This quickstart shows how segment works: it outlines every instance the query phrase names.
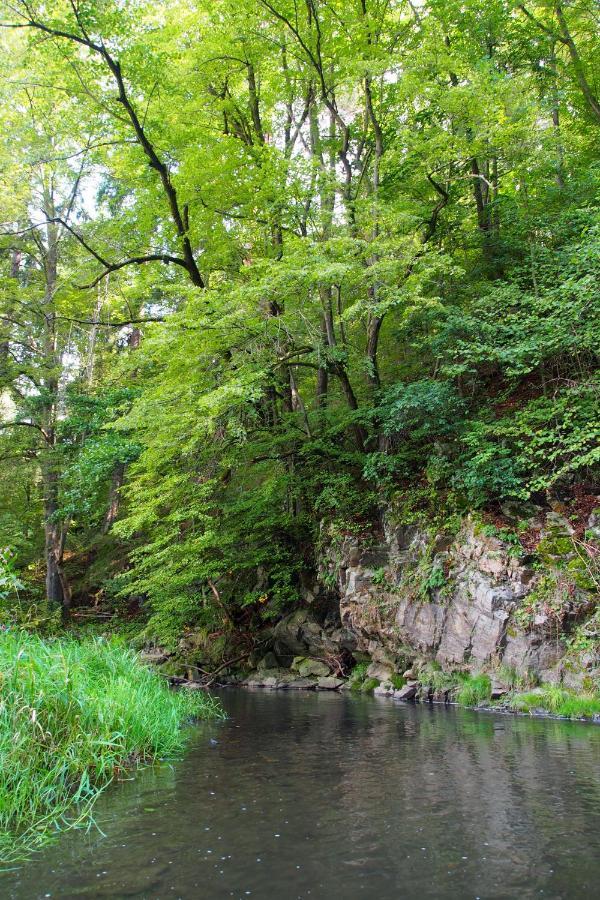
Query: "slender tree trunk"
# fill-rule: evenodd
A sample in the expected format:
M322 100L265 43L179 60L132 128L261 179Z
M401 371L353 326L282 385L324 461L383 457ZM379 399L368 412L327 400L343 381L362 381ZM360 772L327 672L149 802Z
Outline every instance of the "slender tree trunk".
M7 307L7 316L6 321L0 319L0 326L5 335L0 341L0 379L7 375L9 370L10 350L10 337L12 310L12 305L10 302ZM21 255L20 251L16 250L12 252L10 272L10 278L16 282L18 280L20 271Z
M41 469L44 500L44 520L46 575L46 594L48 601L62 604L63 616L68 616L71 604L71 591L63 566L64 552L68 526L58 520L60 473L58 469L56 427L58 407L60 360L58 350L56 327L55 296L58 280L58 227L54 222L55 214L54 201L50 191L45 190L45 212L49 221L46 227L46 244L44 257L45 281L44 312L45 327L44 344L45 362L48 374L43 384L43 404L41 414L41 426L45 441Z
M126 467L124 463L118 463L113 471L109 493L108 504L102 529L102 534L107 534L116 520L118 516L120 505L120 493L124 482Z
M556 154L556 171L555 178L557 186L562 190L565 186L564 177L564 147L562 141L559 102L559 95L556 75L552 79L551 96L551 114L555 138ZM551 67L555 73L557 63L554 46L553 45L550 57Z

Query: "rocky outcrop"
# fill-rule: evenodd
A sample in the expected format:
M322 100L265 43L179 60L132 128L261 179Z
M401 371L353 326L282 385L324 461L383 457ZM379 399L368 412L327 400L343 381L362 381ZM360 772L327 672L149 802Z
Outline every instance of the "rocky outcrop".
M433 530L433 526L400 523L389 510L382 529L334 537L324 534L318 573L304 572L301 588L301 606L257 634L255 649L246 655L231 654L237 666L218 667L219 681L282 690L312 689L373 691L400 700L448 700L456 693L461 673L490 674L491 698L499 701L519 683L562 682L566 687L593 689L600 681L600 607L597 589L599 575L593 560L599 560L600 511L594 510L588 520L584 544L568 519L558 511L521 506L507 507L503 518L515 528L486 524L471 515L451 535ZM207 636L199 632L182 637L179 656L162 663L164 674L195 679L215 669L203 660Z
M444 670L492 671L502 665L522 676L534 674L544 681L563 681L577 687L587 673L598 674L600 662L592 652L578 670L568 658L565 631L570 614L573 620L594 608L588 592L569 587L561 628L557 627L557 619L545 612L548 604L534 602L539 596L543 576L519 545L468 519L455 537L435 535L415 526L397 525L389 515L382 535L345 536L330 546L323 560L321 574L327 584L335 580L339 596L341 627L355 637L355 650L367 654L374 661L369 673L383 682L413 659L434 661ZM558 515L549 514L540 538L557 541L569 535L569 523Z
M295 657L301 657L326 660L331 657L337 657L345 651L352 653L356 648L356 638L351 629L342 626L336 606L330 603L325 615L319 616L317 612L309 607L299 609L279 621L273 632L273 651L280 664L290 666Z

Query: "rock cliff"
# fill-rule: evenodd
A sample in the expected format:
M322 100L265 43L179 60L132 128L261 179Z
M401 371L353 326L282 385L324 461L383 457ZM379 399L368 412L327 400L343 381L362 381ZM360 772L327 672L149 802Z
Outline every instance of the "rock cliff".
M597 595L587 547L578 548L568 521L552 512L527 524L537 532L536 552L526 552L514 533L490 527L467 518L456 535L433 534L423 527L395 523L393 514L385 515L382 534L346 535L330 542L321 562L320 575L323 582L335 585L339 599L341 628L355 638L355 650L373 660L369 673L381 681L414 660L435 662L444 670L491 671L501 666L523 676L580 687L586 677L600 674L597 643L583 641L575 653L572 636L595 615Z

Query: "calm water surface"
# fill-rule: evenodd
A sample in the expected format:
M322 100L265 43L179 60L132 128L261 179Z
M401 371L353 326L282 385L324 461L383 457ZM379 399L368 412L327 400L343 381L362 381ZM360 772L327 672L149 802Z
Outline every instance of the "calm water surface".
M68 834L18 872L0 875L1 898L227 898L377 898L596 898L600 896L600 727L496 716L454 709L403 705L384 700L333 695L229 691L222 696L230 718L226 722L200 726L183 761L150 770L109 790L96 809L102 832Z

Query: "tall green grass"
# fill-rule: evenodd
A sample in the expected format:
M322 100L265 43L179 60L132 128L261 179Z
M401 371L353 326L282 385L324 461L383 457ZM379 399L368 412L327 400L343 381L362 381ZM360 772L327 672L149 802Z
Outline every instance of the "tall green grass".
M27 633L0 631L0 860L4 862L25 856L58 830L88 819L93 801L123 767L176 755L182 750L186 735L180 726L191 718L219 715L219 704L203 692L171 691L160 676L138 662L135 654L124 646L100 639L80 642L67 639L49 641Z
M492 686L490 677L485 674L462 676L460 680L457 695L457 699L458 703L464 706L475 706L489 701L491 697L491 692Z
M518 694L511 699L510 704L516 710L522 712L532 712L538 709L543 710L555 715L578 719L592 718L596 715L600 715L600 693L589 691L577 693L561 686L548 684L527 693Z

